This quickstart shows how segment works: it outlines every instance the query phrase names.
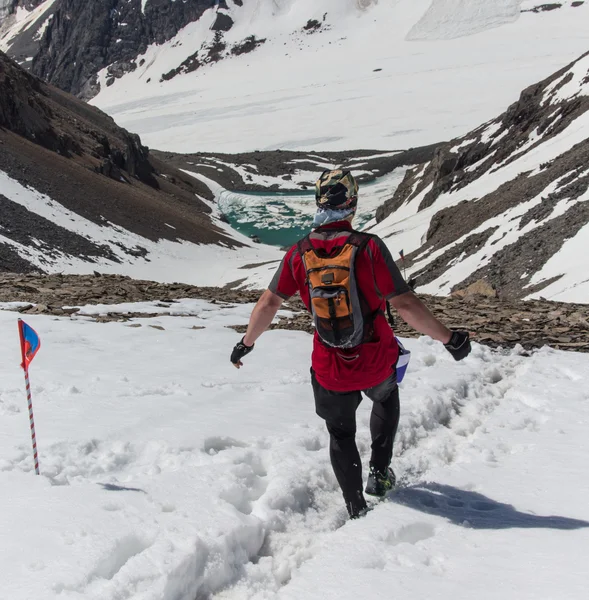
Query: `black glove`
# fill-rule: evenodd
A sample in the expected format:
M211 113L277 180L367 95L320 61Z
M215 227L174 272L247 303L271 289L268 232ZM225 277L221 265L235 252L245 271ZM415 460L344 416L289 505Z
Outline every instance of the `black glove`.
M244 341L245 337L234 347L230 358L231 362L237 369L244 365L241 361L241 359L251 352L254 348L254 345L250 346L245 345Z
M468 356L471 351L471 346L469 337L469 333L465 331L453 330L451 338L447 344L445 344L445 348L450 352L455 360L459 361Z

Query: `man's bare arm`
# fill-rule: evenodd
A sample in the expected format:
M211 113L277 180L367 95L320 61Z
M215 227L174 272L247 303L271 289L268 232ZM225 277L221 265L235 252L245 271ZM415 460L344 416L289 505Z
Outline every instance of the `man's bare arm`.
M284 299L267 289L262 295L256 305L251 315L247 331L243 341L245 345L252 346L257 340L269 327L281 306Z
M419 332L445 344L449 342L452 336L452 331L435 318L423 302L412 292L408 292L401 295L394 297L390 300L391 305L395 308L401 317L406 323Z

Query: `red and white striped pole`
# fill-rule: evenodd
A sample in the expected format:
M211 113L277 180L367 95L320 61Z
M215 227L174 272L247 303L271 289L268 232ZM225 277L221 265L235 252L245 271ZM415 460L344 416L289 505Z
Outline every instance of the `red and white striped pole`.
M36 436L35 429L31 389L30 385L28 369L25 367L24 372L26 386L27 400L29 416L30 427L32 442L35 472L38 476L40 473L38 455Z
M18 324L22 361L21 366L24 372L30 428L32 441L34 464L36 476L40 474L39 465L37 444L32 403L32 396L28 368L30 363L33 359L40 347L40 339L34 330L19 318Z

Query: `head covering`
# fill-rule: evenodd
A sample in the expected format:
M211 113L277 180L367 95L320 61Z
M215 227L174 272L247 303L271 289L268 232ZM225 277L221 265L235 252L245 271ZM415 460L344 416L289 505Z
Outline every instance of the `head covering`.
M314 219L312 227L317 228L332 223L342 221L355 214L355 209L336 210L328 209L318 209Z
M319 208L340 210L356 208L358 196L358 185L350 171L339 169L338 170L324 171L316 183L316 203Z
M358 185L351 172L338 169L339 170L324 171L316 183L316 202L318 210L313 223L314 228L331 223L343 220L355 214L357 206L358 192Z

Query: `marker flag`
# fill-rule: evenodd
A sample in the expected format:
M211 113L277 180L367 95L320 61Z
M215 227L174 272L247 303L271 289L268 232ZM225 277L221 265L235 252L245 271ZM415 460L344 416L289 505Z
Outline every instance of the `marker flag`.
M399 253L402 260L405 260L404 251L402 250L401 249Z
M21 367L26 371L41 346L40 338L33 328L28 325L23 321L19 319L18 323L21 346L22 363Z
M36 354L39 350L41 345L39 336L32 328L19 318L18 323L22 360L21 366L24 371L27 401L29 416L35 473L39 476L40 472L38 452L34 418L32 400L32 394L29 376L29 366Z

